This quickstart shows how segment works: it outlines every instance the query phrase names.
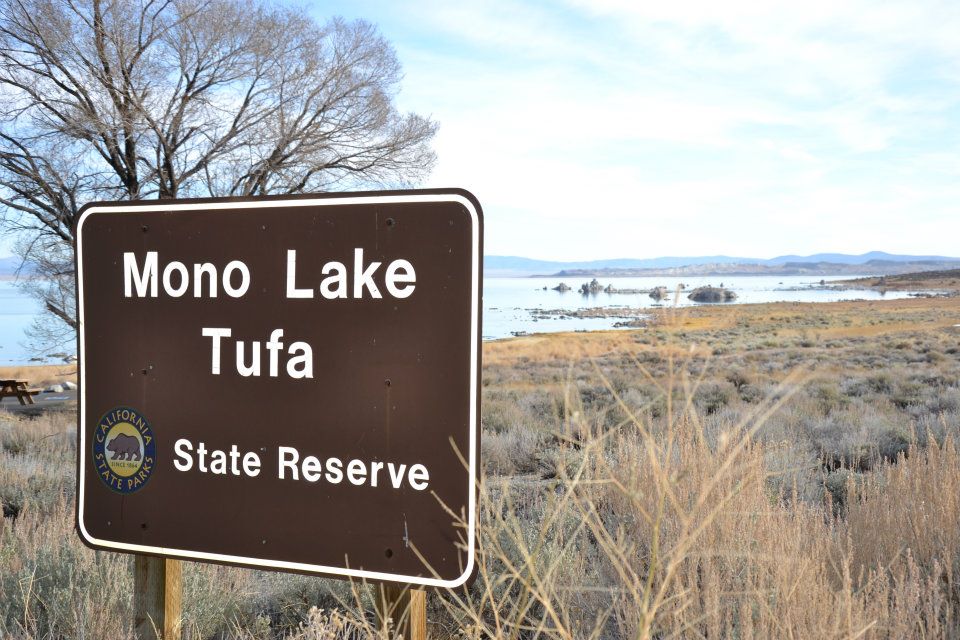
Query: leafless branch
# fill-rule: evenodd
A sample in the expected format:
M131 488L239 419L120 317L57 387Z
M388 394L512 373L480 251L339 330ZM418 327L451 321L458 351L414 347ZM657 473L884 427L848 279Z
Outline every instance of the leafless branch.
M73 229L81 204L97 200L289 193L353 186L415 184L429 173L436 158L429 145L438 126L423 116L399 113L394 103L401 75L399 63L389 43L369 23L336 19L320 24L300 10L277 7L262 0L0 0L0 232L43 241L19 243L38 273L52 282L71 270ZM71 289L59 285L32 289L53 317L67 327L75 326ZM56 256L50 261L39 256L41 249Z

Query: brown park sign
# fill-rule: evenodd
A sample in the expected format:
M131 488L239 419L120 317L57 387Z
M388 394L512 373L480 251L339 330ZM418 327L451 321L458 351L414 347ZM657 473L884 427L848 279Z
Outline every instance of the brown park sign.
M263 198L96 203L83 208L76 228L80 374L77 521L79 534L89 546L101 549L264 568L443 587L463 585L474 571L479 398L482 213L476 198L463 190L425 190Z

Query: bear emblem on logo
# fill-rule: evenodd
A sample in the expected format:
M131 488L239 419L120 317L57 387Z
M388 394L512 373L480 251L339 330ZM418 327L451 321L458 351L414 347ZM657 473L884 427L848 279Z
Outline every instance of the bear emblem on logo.
M107 450L113 453L111 460L141 460L141 453L139 441L136 437L120 433L113 438L107 445Z

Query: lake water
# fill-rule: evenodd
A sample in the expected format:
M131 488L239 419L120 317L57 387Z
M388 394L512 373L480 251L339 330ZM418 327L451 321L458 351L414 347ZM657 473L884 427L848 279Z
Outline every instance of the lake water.
M826 302L844 300L870 300L903 298L908 292L889 292L883 297L878 291L864 290L836 291L809 288L819 282L819 278L809 276L745 277L619 278L602 279L602 285L612 284L615 288L648 290L658 286L666 286L671 292L669 301L658 303L645 294L600 294L585 296L575 290L590 278L564 279L574 290L563 293L550 290L562 280L555 278L485 278L484 285L483 335L485 340L508 337L514 332L532 333L610 329L622 318L538 318L538 311L560 309L569 311L598 307L651 308L673 304L673 293L680 282L686 284L687 292L699 286L722 284L738 294L737 303L758 303L783 301ZM0 280L0 365L26 364L38 354L29 350L25 333L42 307L37 302L23 293L11 280ZM679 302L681 306L696 305L682 293ZM825 277L826 282L850 277Z
M41 305L35 300L27 296L18 288L14 282L7 280L0 280L0 365L14 365L27 363L33 355L23 344L26 340L25 332L42 309Z
M742 304L788 301L807 302L830 302L846 300L874 300L904 298L911 292L888 292L884 295L874 290L852 290L840 291L818 288L821 276L787 276L631 277L598 279L602 285L611 284L614 288L649 290L663 285L671 292L668 299L658 302L646 294L606 294L583 295L577 289L592 278L486 278L484 283L483 339L496 339L510 336L514 332L543 333L549 332L611 329L621 318L538 318L537 310L574 310L601 307L614 307L651 309L674 304L676 287L682 282L686 287L678 301L678 306L698 306L686 296L693 288L710 285L727 287L738 295L736 302ZM551 290L563 281L574 290L563 293ZM858 276L846 276L822 277L828 283Z

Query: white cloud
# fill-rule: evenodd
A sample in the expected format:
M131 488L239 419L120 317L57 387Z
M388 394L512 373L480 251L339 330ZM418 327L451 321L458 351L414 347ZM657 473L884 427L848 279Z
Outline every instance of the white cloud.
M781 2L757 1L652 3L627 0L570 0L563 6L498 0L482 4L422 3L395 15L388 37L397 45L407 73L401 99L406 108L433 114L442 124L436 143L440 161L430 184L467 186L480 196L488 217L487 252L563 259L709 253L768 256L783 253L883 250L922 253L957 253L960 147L956 126L960 101L960 55L960 5L925 2Z

